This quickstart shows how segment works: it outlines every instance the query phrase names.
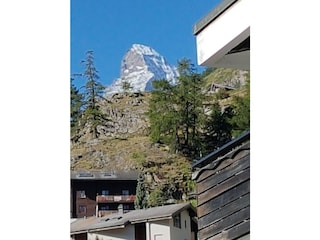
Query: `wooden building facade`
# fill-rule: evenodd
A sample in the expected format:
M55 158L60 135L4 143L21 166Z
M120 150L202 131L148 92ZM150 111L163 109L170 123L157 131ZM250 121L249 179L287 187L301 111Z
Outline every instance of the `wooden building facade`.
M134 204L136 192L137 180L138 176L137 172L115 172L117 171L105 172L92 171L90 172L71 172L71 218L79 218L92 216L96 216L100 217L112 213L118 212L120 206L124 212L134 210Z
M201 159L193 165L193 178L197 184L197 200L198 204L197 208L199 236L199 239L203 240L207 239L214 240L250 239L250 132L245 132L239 137L233 140L214 152Z

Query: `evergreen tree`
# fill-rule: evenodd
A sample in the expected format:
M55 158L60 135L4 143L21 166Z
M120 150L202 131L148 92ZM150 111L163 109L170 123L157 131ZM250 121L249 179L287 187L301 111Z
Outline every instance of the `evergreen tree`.
M72 82L75 79L71 78L70 97L70 123L71 133L71 137L78 132L79 128L79 123L81 118L82 112L83 100L83 96Z
M228 142L232 139L232 124L230 123L232 116L232 109L230 108L226 108L223 112L222 110L218 102L219 101L216 101L211 108L211 113L206 123L205 131L206 133L205 141L205 145L206 153L212 152L222 146Z
M142 209L147 208L148 204L147 196L145 187L144 182L144 173L142 172L140 173L139 174L138 181L136 189L136 196L134 204L135 205L135 209Z
M104 88L102 84L97 80L99 79L98 72L94 66L94 62L93 51L87 51L86 55L86 59L81 62L85 64L85 70L83 75L87 80L86 85L85 83L84 98L85 108L83 118L83 124L89 124L91 129L93 138L97 138L98 136L97 126L103 124L101 123L107 120L106 116L101 112L99 108L98 99L102 97L103 92Z
M149 104L149 109L147 113L149 117L151 128L151 132L150 137L153 142L159 142L164 143L170 145L174 145L175 141L176 134L177 116L176 111L174 107L174 87L166 80L157 80L153 82L153 90L151 94L151 98Z
M240 135L243 132L249 129L250 129L250 79L248 75L248 79L247 82L245 86L245 92L244 96L234 96L233 101L232 107L233 109L234 115L231 121L233 125L233 136L236 137Z
M125 93L129 92L133 88L130 83L126 80L122 79L122 88L124 92Z
M152 95L149 105L149 112L148 112L151 128L151 139L155 142L162 142L170 146L172 152L182 153L188 157L192 158L200 155L201 150L200 145L200 135L199 130L203 121L203 112L202 103L204 96L201 90L203 79L196 73L193 64L187 59L183 59L177 63L180 76L179 75L177 85L173 86L167 81L165 80L154 81Z
M199 130L201 127L203 120L203 110L202 106L204 98L204 95L201 91L203 84L203 78L200 77L200 74L197 74L194 66L189 59L183 59L178 62L178 70L180 75L178 79L178 84L176 88L176 104L178 107L179 124L180 129L178 131L182 133L182 139L177 142L178 149L186 154L190 158L198 157L201 151L200 142L200 135Z

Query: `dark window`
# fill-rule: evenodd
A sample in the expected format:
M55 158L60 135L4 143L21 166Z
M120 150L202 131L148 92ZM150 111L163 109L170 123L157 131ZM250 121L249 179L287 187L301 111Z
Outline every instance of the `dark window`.
M86 205L79 205L79 213L86 213L86 209L87 211L86 206Z
M122 195L127 195L125 196L129 195L129 190L122 190Z
M109 190L102 190L102 195L106 196L109 195Z
M103 206L101 206L101 210L109 210L109 206L107 205Z
M176 215L173 217L173 223L174 227L181 228L181 217L180 213Z
M130 210L130 206L127 204L123 204L123 210Z

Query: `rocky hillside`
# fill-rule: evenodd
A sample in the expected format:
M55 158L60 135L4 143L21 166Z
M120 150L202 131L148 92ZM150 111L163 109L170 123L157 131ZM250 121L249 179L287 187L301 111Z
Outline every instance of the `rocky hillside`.
M170 159L177 159L174 161L186 166L189 164L186 159L169 153L167 146L152 143L149 139L149 123L146 114L150 97L150 93L143 93L118 93L111 95L100 101L101 110L109 116L111 120L105 125L98 128L99 135L99 139L90 140L89 136L88 129L83 129L80 137L76 143L71 143L71 170L107 169L126 170L139 168L142 165L154 166L155 171L163 163ZM216 94L210 90L213 84L220 84L220 86L229 86L235 89L228 94L231 95L242 93L240 87L244 85L248 72L228 69L217 69L206 77L206 90L210 96ZM224 104L228 104L228 99L225 99Z
M112 119L106 125L98 127L99 139L90 140L90 135L87 129L82 129L81 138L75 143L71 143L71 170L107 169L124 170L135 169L145 162L163 163L169 158L178 158L168 152L168 147L161 145L151 143L148 137L149 122L145 114L148 109L148 100L151 93L117 93L100 102L101 108Z

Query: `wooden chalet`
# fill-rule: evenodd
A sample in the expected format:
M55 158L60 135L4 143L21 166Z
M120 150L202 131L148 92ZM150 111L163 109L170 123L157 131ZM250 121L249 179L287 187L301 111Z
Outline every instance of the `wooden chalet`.
M214 152L201 159L192 166L193 170L193 179L196 180L197 210L199 235L199 239L203 240L207 239L214 240L227 240L238 239L245 240L250 239L250 132L248 131L237 138L231 141Z

